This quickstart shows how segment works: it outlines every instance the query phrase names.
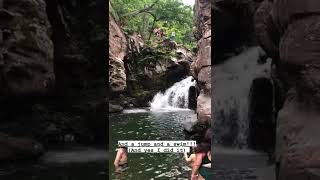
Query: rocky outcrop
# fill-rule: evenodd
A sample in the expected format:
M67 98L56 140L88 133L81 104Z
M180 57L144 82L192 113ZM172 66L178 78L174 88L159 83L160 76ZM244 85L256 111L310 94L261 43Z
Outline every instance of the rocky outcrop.
M185 47L181 45L178 45L176 51L177 55L177 59L181 61L187 61L192 62L193 54Z
M140 54L143 49L144 47L145 49L145 44L144 40L143 40L141 35L136 32L133 32L127 35L128 43L128 55L126 59L132 59L128 56L134 56L134 54Z
M126 37L117 23L110 13L109 14L109 89L113 92L122 92L125 90L126 86L126 76L124 64L124 58L127 54L128 48L128 43Z
M54 82L55 76L53 72L53 44L50 37L51 33L50 24L46 12L46 3L42 0L33 1L27 0L5 0L0 2L0 17L1 21L0 40L1 45L0 54L0 95L2 98L6 96L15 96L35 94L45 94Z
M125 58L125 65L127 80L130 87L130 81L135 81L136 77L135 76L135 67L139 66L138 65L137 58L139 58L139 54L140 55L144 53L148 53L149 51L149 49L145 49L146 47L144 41L141 36L141 35L136 32L130 32L125 36L127 37L128 45L128 52L126 57Z
M293 180L319 179L320 165L318 160L320 156L319 154L320 150L319 131L314 128L320 126L319 121L320 116L318 112L320 99L318 94L319 90L319 44L320 40L319 38L320 16L315 14L320 13L320 2L315 0L300 1L296 0L287 1L285 0L279 0L273 3L268 13L257 14L262 21L258 21L264 26L259 33L264 39L260 41L267 52L277 52L278 51L279 62L276 62L277 74L281 82L286 85L287 92L285 96L285 102L278 114L277 124L276 151L276 159L279 169L279 179L284 180L288 179ZM279 48L275 50L268 42L276 44ZM278 33L265 36L262 34L267 34L270 30Z
M211 62L211 2L203 0L196 0L194 11L196 22L196 30L201 37L198 41L198 54L194 61L192 65L194 75L197 80L197 84L200 89L200 93L197 99L197 108L198 120L211 122Z

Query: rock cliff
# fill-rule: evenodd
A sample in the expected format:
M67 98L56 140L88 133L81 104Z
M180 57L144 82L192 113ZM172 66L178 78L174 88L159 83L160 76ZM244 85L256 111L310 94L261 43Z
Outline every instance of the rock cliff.
M51 0L1 0L0 5L0 17L1 21L0 34L0 126L1 138L0 149L2 153L12 151L12 153L3 153L2 159L11 158L15 159L15 154L23 154L27 157L40 154L37 148L42 145L33 148L33 144L41 143L45 146L55 143L91 143L100 141L104 143L107 135L106 102L107 93L105 85L106 49L105 8L105 2L97 0L88 2Z
M1 1L0 7L1 29L0 31L1 35L0 64L0 93L1 99L10 96L24 96L34 94L45 94L53 84L55 79L53 61L53 44L51 38L51 28L46 12L46 4L42 1L33 1L25 0L19 1L12 0L14 1Z
M204 0L197 0L194 7L194 11L196 22L196 31L199 35L197 41L198 39L198 51L197 56L192 64L192 68L194 76L197 80L197 84L200 89L200 93L197 99L197 108L198 120L203 121L211 122L211 92L212 94L211 87L211 52L211 2Z
M278 0L273 3L266 1L262 3L256 14L256 25L258 32L260 42L267 52L269 56L274 58L276 69L276 77L284 92L284 101L277 116L276 153L276 159L278 170L278 179L284 179L297 180L316 179L320 178L319 174L320 170L319 154L320 150L319 131L314 128L319 126L319 72L319 43L320 17L318 14L320 11L320 2L313 0L302 1L294 0L289 1L283 0Z
M126 88L126 76L124 64L124 59L128 52L128 43L125 35L111 14L110 12L109 14L109 89L111 93L116 92L123 92ZM109 5L110 7L110 2Z

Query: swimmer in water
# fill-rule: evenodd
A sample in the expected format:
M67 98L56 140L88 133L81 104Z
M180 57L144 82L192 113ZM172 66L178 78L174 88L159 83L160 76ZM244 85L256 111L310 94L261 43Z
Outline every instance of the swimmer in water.
M125 171L129 168L128 165L128 156L127 147L121 146L117 149L117 154L114 162L115 170L116 173L119 174Z

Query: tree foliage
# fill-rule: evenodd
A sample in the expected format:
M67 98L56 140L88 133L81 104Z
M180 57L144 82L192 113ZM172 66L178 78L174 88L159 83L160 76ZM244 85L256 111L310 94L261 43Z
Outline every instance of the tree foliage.
M140 33L145 40L155 41L153 33L152 34L153 29L157 27L165 31L167 38L173 31L176 35L175 39L177 43L182 44L189 48L191 51L191 48L195 47L195 40L193 36L192 30L193 24L193 11L191 6L185 5L179 0L111 0L111 4L114 10L117 14L121 23L122 27L126 30L132 30Z

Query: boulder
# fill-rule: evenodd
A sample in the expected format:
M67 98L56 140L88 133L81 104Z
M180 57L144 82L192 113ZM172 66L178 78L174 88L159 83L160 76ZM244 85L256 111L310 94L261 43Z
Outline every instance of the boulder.
M124 108L120 105L113 104L109 103L109 113L114 113L121 112L123 109Z
M126 75L124 66L124 62L120 59L115 58L113 57L109 57L109 89L113 92L123 92L126 88Z
M205 121L211 123L211 94L210 96L205 94L202 92L200 92L200 94L197 99L197 108L198 120L201 121Z

